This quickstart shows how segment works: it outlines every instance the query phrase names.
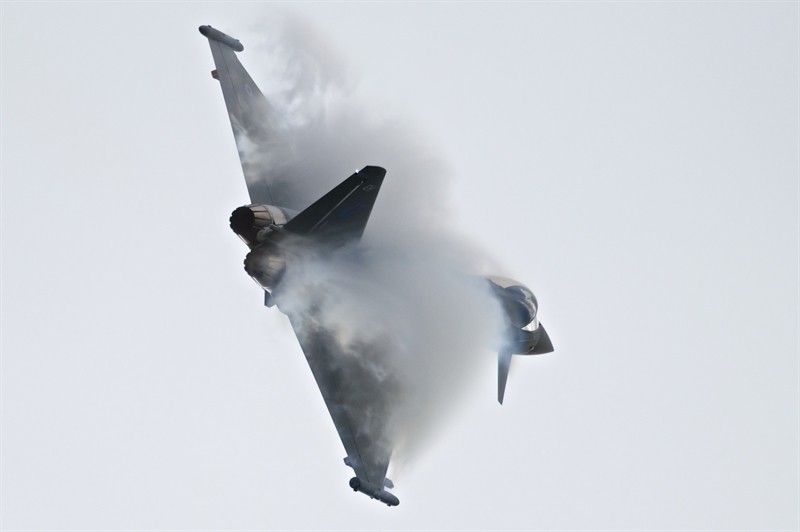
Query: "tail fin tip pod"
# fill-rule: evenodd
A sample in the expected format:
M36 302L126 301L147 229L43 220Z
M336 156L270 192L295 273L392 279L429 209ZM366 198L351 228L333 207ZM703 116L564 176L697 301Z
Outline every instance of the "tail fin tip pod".
M209 39L217 41L226 45L237 52L242 52L244 48L240 41L216 29L209 25L204 25L199 27L199 32Z
M275 126L275 117L271 106L237 56L244 48L240 41L208 25L199 26L199 31L208 41L215 66L212 77L218 81L222 91L251 203L272 205L296 209L297 198L291 197L294 190L290 187L279 187L274 165L266 163L274 158L282 159L286 148Z

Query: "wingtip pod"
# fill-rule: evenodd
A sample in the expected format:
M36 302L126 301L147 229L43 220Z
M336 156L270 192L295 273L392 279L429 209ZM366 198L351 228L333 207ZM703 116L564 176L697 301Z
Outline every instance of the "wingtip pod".
M357 477L353 477L349 482L349 486L355 491L358 491L368 496L372 499L376 499L384 503L388 506L395 506L399 505L399 499L389 492L384 489L378 489L367 483L363 482Z
M208 25L199 26L199 32L210 40L214 40L226 45L237 52L241 52L244 48L240 41Z

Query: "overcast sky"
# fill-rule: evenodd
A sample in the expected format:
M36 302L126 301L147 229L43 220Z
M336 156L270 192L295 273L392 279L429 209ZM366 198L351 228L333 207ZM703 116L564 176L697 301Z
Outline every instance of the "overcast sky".
M315 29L314 49L334 56L367 114L411 122L451 173L440 217L494 257L499 272L522 280L534 290L556 353L515 360L503 407L496 403L496 361L489 351L481 376L424 456L394 476L401 505L390 509L348 489L343 448L287 320L274 309L263 309L259 290L241 269L245 248L228 227L228 214L248 199L208 44L196 27L208 23L242 40L241 60L259 85L266 86L264 34L289 7L257 3L1 3L2 13L2 366L0 527L4 530L541 529L797 530L798 518L798 349L799 14L798 2L297 4L289 11Z

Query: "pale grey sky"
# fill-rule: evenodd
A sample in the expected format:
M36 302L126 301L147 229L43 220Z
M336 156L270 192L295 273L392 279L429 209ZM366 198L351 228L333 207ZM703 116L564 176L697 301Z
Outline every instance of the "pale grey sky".
M286 318L261 306L258 289L240 268L245 249L226 224L230 211L248 200L207 43L196 28L208 23L242 40L241 61L264 87L263 33L287 6L256 3L2 3L2 407L1 526L3 530L375 529L798 530L798 144L799 4L792 2L299 4L290 8L320 33L321 48L342 63L366 112L411 121L452 170L443 218L493 255L503 273L524 280L536 293L556 354L516 361L503 408L495 403L495 360L488 355L481 379L424 458L394 478L401 505L391 510L349 490L342 448Z

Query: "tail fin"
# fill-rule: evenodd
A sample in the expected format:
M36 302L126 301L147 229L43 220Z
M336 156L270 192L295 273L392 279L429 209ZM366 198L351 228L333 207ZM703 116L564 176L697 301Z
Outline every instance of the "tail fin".
M375 166L367 166L352 175L306 209L301 212L284 225L284 229L299 235L314 236L323 236L326 241L334 247L351 241L356 241L361 238L386 173L385 169Z

